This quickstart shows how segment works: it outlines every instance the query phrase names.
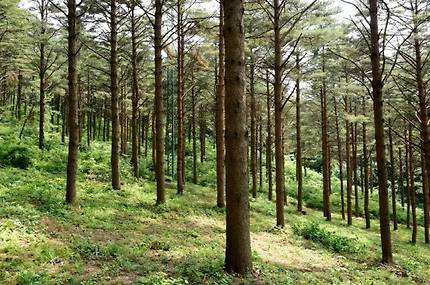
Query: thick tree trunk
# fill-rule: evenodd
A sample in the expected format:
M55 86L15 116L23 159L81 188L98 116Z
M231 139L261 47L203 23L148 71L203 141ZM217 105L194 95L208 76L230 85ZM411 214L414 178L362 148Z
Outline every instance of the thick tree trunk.
M225 25L224 32L226 43L225 47L226 55L226 71L225 75L226 89L225 111L226 121L226 231L226 245L225 268L227 272L236 273L243 275L252 269L252 259L250 243L250 229L247 172L247 136L246 113L245 74L244 33L243 22L244 0L223 0L225 11Z
M164 148L164 116L163 93L162 54L163 45L162 44L163 39L162 36L162 32L163 0L155 0L154 42L155 46L155 119L155 128L156 132L155 147L155 156L156 162L155 167L157 186L157 204L161 204L165 203L165 189Z
M381 61L379 40L378 15L378 0L369 0L370 28L370 33L371 53L370 57L372 66L372 89L375 131L376 151L376 156L378 175L379 210L380 228L382 255L382 262L388 264L393 263L392 249L391 244L391 234L390 227L387 176L385 149L383 109L383 83L381 71Z
M429 227L430 225L430 200L428 184L430 177L430 143L428 119L428 109L427 94L425 89L425 85L423 77L423 66L421 52L421 40L419 37L417 28L415 28L414 46L415 50L415 67L417 90L418 91L419 107L420 135L422 141L421 146L422 152L424 156L425 168L423 171L428 177L423 176L423 186L428 186L423 188L423 193L424 199L423 203L425 243L430 243ZM418 14L416 10L414 14ZM414 23L416 27L418 25Z
M120 137L119 130L120 132L119 111L118 76L118 69L117 32L118 28L117 23L117 0L111 0L110 23L110 43L111 47L110 56L110 73L111 87L110 85L111 93L111 107L112 129L111 159L112 184L113 190L120 190L120 176L119 143Z
M77 40L77 25L76 4L76 0L68 0L67 4L68 8L68 92L68 115L69 139L67 173L66 192L66 204L74 204L76 201L76 177L78 165L79 130L78 113L78 100L77 87L78 83Z
M331 220L330 201L330 169L329 142L327 106L327 100L326 83L324 78L321 89L321 126L322 153L323 159L323 210L324 216L328 222ZM323 57L322 72L325 73L325 51L323 46Z
M225 91L225 45L223 32L224 26L224 9L223 2L220 1L219 35L219 49L218 62L219 66L218 71L218 76L216 102L216 160L217 182L217 206L221 208L225 207L225 197L224 193L225 189L225 168L224 164L225 156L225 143L224 134L225 124L224 113Z
M276 208L277 226L281 227L285 226L284 217L284 163L283 134L283 118L282 85L282 57L281 38L280 31L281 33L280 15L281 13L279 0L274 0L274 26L275 72L274 97L275 97L275 149L276 171Z

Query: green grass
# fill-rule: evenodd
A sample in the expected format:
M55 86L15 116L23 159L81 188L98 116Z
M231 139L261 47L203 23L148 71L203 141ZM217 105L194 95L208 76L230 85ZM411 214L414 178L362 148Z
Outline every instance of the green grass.
M174 184L169 184L167 205L155 206L155 185L148 173L147 179L133 179L130 173L130 165L126 160L122 160L122 191L112 191L109 182L109 144L97 142L81 152L78 191L79 207L70 208L64 204L65 172L67 148L59 143L59 136L50 132L47 136L48 150L38 151L35 133L28 129L22 142L17 139L19 130L10 123L0 123L0 154L18 145L27 148L32 162L27 170L8 166L0 167L0 284L231 284L357 284L395 284L430 283L430 249L420 241L416 246L409 243L410 231L402 224L393 235L393 247L396 266L384 267L379 264L380 250L377 221L372 219L372 229L365 230L363 218L354 218L353 226L348 227L336 212L332 222L325 222L319 209L306 208L306 216L295 212L295 200L291 196L285 211L287 225L283 230L275 227L275 204L267 201L265 192L260 192L257 200L251 199L251 234L254 264L254 271L241 280L223 272L225 234L224 211L216 208L216 194L212 185L215 178L202 171L199 178L208 187L187 184L184 196L177 196ZM309 170L305 185L305 199L308 205L319 204L321 175ZM312 234L323 238L305 238L293 230L299 225L305 228L315 224ZM213 169L213 150L208 145L208 163L199 164L199 170ZM293 163L287 163L287 187L293 187L292 173ZM332 200L339 199L334 192ZM418 235L422 239L421 227ZM151 163L141 162L147 166Z

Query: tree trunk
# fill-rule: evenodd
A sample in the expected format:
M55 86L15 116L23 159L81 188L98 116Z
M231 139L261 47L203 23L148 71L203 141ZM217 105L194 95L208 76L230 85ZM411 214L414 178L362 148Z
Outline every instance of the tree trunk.
M359 217L359 204L358 177L358 124L356 121L353 126L353 158L354 180L354 190L355 212L354 210L355 217ZM354 101L354 116L357 117L357 104L355 100Z
M424 156L425 168L423 171L428 177L423 177L423 186L428 186L423 188L423 193L424 199L423 203L425 243L430 243L429 227L430 225L430 200L428 184L430 177L430 144L428 118L428 109L427 94L425 89L425 85L423 77L423 66L421 54L421 45L422 39L420 39L416 22L413 23L415 27L414 32L415 64L416 81L418 94L419 104L420 137L422 142L421 145L422 152ZM417 14L418 7L416 7L415 14ZM414 17L414 21L416 21L416 17Z
M266 89L267 104L266 102L267 110L267 131L266 154L266 168L268 180L268 199L270 202L273 198L272 167L272 137L271 114L271 109L272 111L271 104L272 104L271 100L269 76L269 72L267 70L266 75Z
M283 136L283 118L282 78L282 58L281 37L280 33L281 29L280 21L281 13L279 0L274 0L274 26L275 72L274 97L275 97L275 149L276 171L276 208L277 226L282 227L285 225L284 218L284 161Z
M226 210L226 244L225 267L227 272L243 275L252 269L252 257L250 243L250 231L249 210L247 172L247 137L246 114L245 73L244 35L243 20L244 0L223 0L225 11L225 22L224 33L225 37L226 67L225 77L226 89L225 111L226 121Z
M184 38L183 17L183 0L178 0L177 3L178 14L177 23L177 43L178 47L177 66L177 170L176 174L177 186L177 194L183 194L184 190L184 181L183 179L185 170L184 166L185 152L185 144L184 111L184 107L185 83L184 78L185 74L184 65L185 42Z
M23 76L21 70L19 70L18 73L18 79L17 96L17 101L16 112L17 116L16 116L19 122L21 119L21 110L22 96L22 92Z
M398 186L398 190L400 194L401 198L401 205L403 209L404 207L404 181L403 164L403 160L404 158L402 154L402 150L399 146L398 150L399 164L399 169Z
M77 89L78 82L77 37L77 25L76 4L76 0L68 0L67 4L68 8L68 92L68 117L69 135L68 158L67 171L66 194L66 204L74 204L76 201L76 177L78 165L79 130L78 113L78 98Z
M301 100L300 95L301 97L300 91L301 93L300 86L300 56L297 52L296 63L296 68L298 73L296 81L296 169L297 191L297 211L302 212L303 210L303 178L302 153L301 130Z
M255 200L257 197L257 148L256 143L257 145L256 138L257 134L256 129L256 108L255 87L254 83L255 79L255 66L252 62L250 65L250 95L251 99L250 101L251 109L250 113L251 119L251 169L252 183L251 181L252 189L252 196Z
M118 81L118 65L117 36L117 0L111 0L110 23L110 31L111 35L110 40L111 49L110 54L110 73L111 87L110 85L111 93L111 106L112 128L111 160L112 182L112 186L114 190L120 190L120 177L119 144L120 137L119 106Z
M375 131L376 151L376 156L378 175L379 210L380 228L382 255L382 262L388 264L393 263L390 226L387 181L387 175L385 151L383 108L383 83L381 71L381 61L379 40L378 15L378 0L369 0L370 24L370 32L371 54L370 56L372 68L372 89Z
M366 229L370 229L371 223L370 225L369 203L369 163L367 144L367 123L364 121L362 124L362 130L363 152L364 174L364 212L366 224ZM365 98L363 95L362 102L362 108L363 116L366 116L366 103Z
M194 79L192 73L192 85L193 83L192 90L191 98L192 102L192 148L193 156L192 154L193 164L193 177L192 182L197 185L197 147L196 126L196 110L195 103L196 105L195 98L195 84Z
M352 205L351 201L352 195L352 174L351 151L351 124L348 118L346 117L345 116L346 132L346 142L345 140L346 150L347 172L347 221L348 225L352 225ZM347 115L350 110L350 105L349 101L347 97L344 97L345 103L345 115L346 113Z
M258 126L259 134L258 136L259 140L259 148L258 146L259 152L259 175L259 190L261 193L263 186L263 171L262 162L263 156L262 158L263 148L263 128L262 117L260 114L259 118L259 122Z
M66 90L65 95L63 98L62 111L61 109L62 118L61 135L61 143L64 144L65 142L66 124L67 111L66 104L68 105L67 101L68 101L69 96L68 94L69 90Z
M390 166L390 174L392 198L392 210L393 230L397 230L398 227L397 222L396 199L395 178L395 168L394 153L393 146L392 127L392 123L390 118L389 121L389 134L388 132L389 140L389 146Z
M139 177L139 135L138 137L139 129L139 103L140 95L138 79L137 54L137 33L135 9L136 7L136 0L132 0L131 5L131 31L132 53L131 57L132 67L132 156L131 160L133 168L133 173L135 177Z
M205 159L205 154L206 146L205 141L206 143L206 128L205 111L206 107L202 104L200 104L199 111L199 130L200 150L200 163L203 163Z
M414 163L414 158L412 142L412 126L409 122L408 139L409 162L409 181L410 179L409 188L409 193L410 203L412 218L412 234L411 241L414 245L416 243L417 231L416 208L416 195L415 186Z
M156 142L155 150L156 162L155 167L157 186L157 204L161 204L165 203L165 189L164 148L164 117L163 94L163 84L162 63L163 65L162 52L163 48L162 43L163 40L162 33L163 0L155 0L155 16L154 33L155 55L155 125L156 135L155 144Z
M38 141L39 149L44 149L45 139L44 135L45 117L45 77L47 68L46 57L45 52L46 54L46 38L45 40L46 35L47 15L48 11L47 4L46 0L41 0L39 4L40 4L41 28L40 34L41 40L39 47L40 51L39 66L39 136Z
M343 165L342 148L342 144L340 136L339 118L338 105L336 98L334 98L335 123L336 132L337 150L338 159L339 167L340 190L341 200L341 209L342 219L345 220L345 211L344 194L344 190L343 169Z
M92 119L91 112L91 107L92 109L91 103L90 76L90 72L88 69L87 76L87 146L90 147L91 139L91 117Z
M429 184L426 166L426 160L425 155L422 151L421 154L421 160L422 180L422 184L424 199L424 204L425 202L426 204L429 199L429 197L426 198L426 194L428 197L429 189ZM428 239L429 239L428 219L429 218L425 216L429 214L425 212L426 210L425 208L424 210L424 231L425 243L429 243Z
M219 34L219 49L218 62L219 66L218 71L218 77L216 99L216 160L217 182L217 206L221 208L225 207L225 197L224 193L225 189L225 170L224 166L225 154L225 140L224 136L225 122L224 113L225 91L225 83L224 79L225 75L225 45L223 32L224 26L224 9L223 2L220 0Z
M330 184L329 186L330 175L329 138L328 129L327 100L326 83L324 78L321 89L321 111L322 143L323 165L323 211L327 221L331 221L330 200ZM323 57L322 72L325 73L325 51L323 46Z
M405 150L406 174L406 201L407 207L406 220L406 224L407 228L410 228L410 204L411 206L410 200L411 202L410 195L410 175L409 166L411 162L410 157L409 147L408 138L408 131L406 126L404 134L405 144Z
M155 114L155 110L152 114L151 122L152 142L152 148L151 146L152 152L152 162L155 169L156 163L156 127Z

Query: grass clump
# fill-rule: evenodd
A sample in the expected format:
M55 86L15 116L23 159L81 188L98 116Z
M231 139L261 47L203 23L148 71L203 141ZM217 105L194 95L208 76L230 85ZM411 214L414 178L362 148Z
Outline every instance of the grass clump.
M305 239L320 243L325 247L335 252L340 253L357 253L361 251L364 246L359 242L357 238L353 238L341 235L323 228L319 224L315 222L310 222L312 223L296 224L292 225L293 232L297 235L304 237Z

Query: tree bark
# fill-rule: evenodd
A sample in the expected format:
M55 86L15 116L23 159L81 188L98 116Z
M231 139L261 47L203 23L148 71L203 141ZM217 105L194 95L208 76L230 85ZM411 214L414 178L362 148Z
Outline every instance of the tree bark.
M403 164L403 160L404 158L402 154L402 150L399 146L398 150L399 164L399 169L398 186L398 190L401 196L401 205L403 209L404 207L404 181Z
M329 143L328 124L327 105L327 101L326 82L324 78L323 80L320 92L321 92L321 126L322 130L321 134L323 161L323 210L324 216L328 222L331 220L330 201L330 168ZM322 72L325 73L325 50L323 46L323 55Z
M185 182L183 178L184 177L185 141L184 114L184 106L185 84L184 77L185 73L184 64L185 42L184 38L183 17L183 0L178 0L177 3L178 14L177 23L177 43L178 47L177 66L177 170L176 174L177 186L177 194L183 194L184 190Z
M378 0L369 0L370 28L371 55L370 56L372 68L372 89L375 131L376 151L376 156L378 175L379 210L380 228L382 255L382 262L388 264L393 263L392 249L391 244L391 237L388 201L387 176L385 149L383 109L383 82L381 70L381 62L379 38L380 37L378 25Z
M369 207L369 163L367 144L367 123L364 121L362 124L363 156L364 170L364 212L366 225L366 229L370 229L371 224L370 220ZM363 116L366 116L366 103L365 98L363 95L362 102L362 110Z
M392 201L392 214L393 226L393 230L397 230L398 226L397 221L396 197L395 180L395 166L394 155L393 144L392 127L392 123L390 119L389 120L389 130L388 134L389 138L389 146L390 166L390 173Z
M161 204L165 203L165 184L164 153L164 117L163 92L162 55L162 26L163 0L155 0L155 10L154 33L155 55L155 121L156 137L155 141L156 145L155 157L156 163L155 167L157 186L157 204Z
M355 217L359 217L359 201L358 180L358 124L356 121L353 125L353 159L354 181L354 192L355 212L354 210ZM356 118L357 114L357 104L355 100L354 101L354 115Z
M21 121L21 112L22 94L23 76L21 70L19 70L18 73L18 79L17 96L17 101L16 112L18 121Z
M258 127L259 132L258 136L259 148L258 146L259 156L258 162L259 166L259 190L261 193L263 186L263 168L262 164L263 156L263 129L262 116L260 113Z
M296 169L297 191L297 211L302 212L303 210L303 177L302 154L301 129L301 107L300 73L301 72L300 67L300 56L297 52L296 61L297 76L296 83Z
M337 152L339 167L340 190L341 202L341 209L342 219L345 220L345 213L344 192L344 188L343 167L342 146L340 135L339 118L338 103L335 97L334 100L335 122L336 134L337 148Z
M346 130L346 138L345 142L346 148L347 173L347 221L348 225L352 225L352 205L351 201L352 195L352 176L351 153L351 124L348 118L346 116L345 120ZM350 110L350 105L349 101L347 97L344 97L345 105L345 115L346 113L347 115Z
M110 23L110 43L111 47L110 56L110 73L111 87L110 85L111 93L111 106L112 128L111 160L112 182L112 186L114 190L120 190L120 174L119 145L120 137L119 130L120 132L119 112L118 67L117 34L118 30L117 21L117 0L111 0Z
M197 146L196 125L196 109L195 104L196 106L195 98L196 94L195 93L195 84L194 79L192 73L192 84L193 84L191 92L192 92L191 96L192 104L192 133L192 151L193 155L192 157L193 161L192 165L193 165L193 176L192 182L197 185Z
M257 134L256 129L256 109L255 86L254 84L255 80L255 66L252 62L249 67L250 77L250 91L251 103L250 101L251 108L250 112L251 122L251 169L252 183L251 181L252 189L252 196L255 200L257 197L257 148L256 144L257 144L256 138Z
M285 225L284 218L284 161L283 136L283 118L282 85L282 59L281 36L280 13L281 15L279 0L274 0L274 26L275 72L274 97L275 97L275 150L276 172L276 208L277 226L282 227Z
M47 4L47 0L41 0L39 3L39 7L41 19L41 27L40 34L41 40L39 46L40 57L39 60L39 136L38 141L39 149L44 149L45 141L44 131L45 121L45 113L46 109L45 104L45 77L47 68L46 57L46 35L47 15L48 11Z
M78 78L78 66L77 55L78 51L77 46L77 25L76 4L76 0L68 0L67 4L68 10L68 88L68 115L69 137L66 189L66 204L74 204L76 201L76 177L78 165L79 130L78 113L78 96L77 92Z
M226 67L225 77L226 89L225 111L226 121L226 210L226 244L225 267L227 272L243 275L252 269L250 238L249 208L247 174L247 137L246 114L245 73L244 32L243 22L244 0L223 0L225 11L225 22L224 33L225 37Z
M417 231L416 207L416 195L415 186L414 163L414 158L412 142L412 126L409 122L408 139L409 162L409 181L410 179L409 188L409 193L410 203L412 218L412 232L411 241L414 245L416 243Z
M131 57L132 67L132 156L131 160L133 168L133 173L135 177L139 177L139 131L140 127L139 120L139 103L140 95L138 77L138 67L137 59L138 55L137 53L138 43L136 21L137 21L135 13L136 4L136 0L132 0L131 5L131 31L132 53Z
M406 220L406 224L407 228L410 228L410 204L411 206L410 200L411 202L410 195L410 175L409 166L411 162L410 160L410 156L408 138L408 130L406 126L404 133L405 146L405 150L406 174L406 201L407 207Z
M416 87L418 92L419 106L419 111L420 131L422 152L424 156L425 168L424 172L428 177L423 176L423 186L428 186L423 188L423 193L424 199L423 203L425 243L430 243L429 227L430 225L430 200L428 184L430 177L430 144L428 118L428 109L427 94L425 89L425 85L423 77L423 65L421 52L422 46L422 39L419 37L416 19L418 15L418 7L416 7L414 21L414 39L415 59Z
M221 208L225 207L225 168L224 164L225 160L225 140L224 136L225 128L224 110L225 94L225 46L223 30L224 28L224 9L223 2L220 0L219 35L219 47L218 62L219 66L218 71L218 76L216 100L216 160L217 182L217 206Z
M200 150L200 163L203 163L205 159L206 153L205 155L206 145L206 128L205 111L206 107L202 104L200 104L199 109L199 130Z
M269 75L269 71L267 71L266 74L266 90L267 104L266 102L267 110L267 131L266 154L266 168L268 180L268 199L270 202L273 198L273 193L272 170L272 136L271 113L271 109L272 111L271 104L272 104L271 99L270 88Z

